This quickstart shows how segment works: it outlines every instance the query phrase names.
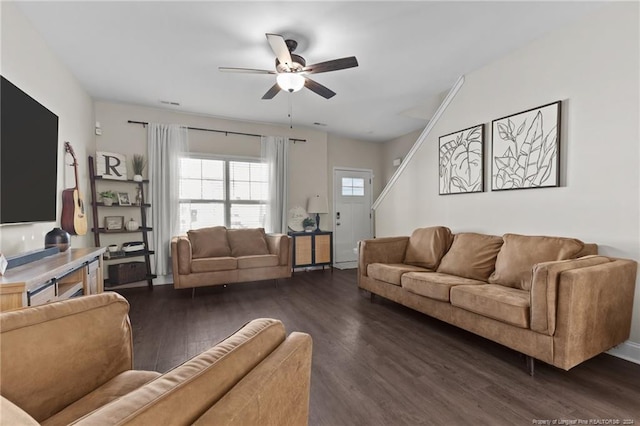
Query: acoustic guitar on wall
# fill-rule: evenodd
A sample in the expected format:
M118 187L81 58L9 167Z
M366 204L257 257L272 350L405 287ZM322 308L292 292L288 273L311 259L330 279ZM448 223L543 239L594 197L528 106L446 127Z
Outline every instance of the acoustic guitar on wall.
M65 151L71 155L73 159L74 172L75 178L75 187L63 190L63 200L61 224L63 229L73 235L85 235L87 232L87 219L83 200L79 190L78 181L78 163L74 152L69 142L65 142Z

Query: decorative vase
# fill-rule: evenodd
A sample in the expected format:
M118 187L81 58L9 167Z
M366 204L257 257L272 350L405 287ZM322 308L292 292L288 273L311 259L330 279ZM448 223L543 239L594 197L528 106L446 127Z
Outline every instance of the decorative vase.
M60 228L55 227L45 235L45 248L54 247L58 247L61 253L65 251L70 247L70 234Z
M113 200L114 199L106 197L108 198L103 198L103 202L104 206L111 206L113 204Z
M134 231L138 230L139 226L138 222L136 221L133 218L128 221L126 225L126 229L129 231Z
M135 174L133 177L133 181L138 182L142 182L143 180L143 179L142 175L138 174Z

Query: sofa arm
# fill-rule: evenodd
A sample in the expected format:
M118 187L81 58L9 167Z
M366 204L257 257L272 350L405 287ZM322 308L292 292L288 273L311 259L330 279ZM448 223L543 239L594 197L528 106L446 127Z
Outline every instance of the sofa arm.
M285 340L285 330L281 322L274 319L257 319L249 323L222 342L163 375L124 396L105 405L80 419L76 424L81 425L109 424L114 425L173 425L192 424L212 407L241 381L244 377L272 354Z
M172 271L173 269L174 281L177 274L183 275L187 275L191 273L192 251L191 242L187 236L182 235L182 236L173 237L171 241Z
M587 267L611 262L608 257L600 256L588 256L577 259L544 262L534 265L530 293L530 322L532 330L541 333L547 334L553 337L556 327L557 299L559 282L562 273L569 270Z
M292 266L292 252L291 248L292 244L292 238L285 234L266 234L266 238L267 244L270 254L279 256L279 266Z
M399 237L387 237L359 241L359 259L358 263L359 275L367 276L367 265L374 263L402 263L404 259L407 245L409 240L409 236L403 236Z
M554 365L568 369L586 360L623 342L629 338L633 307L637 268L637 263L633 260L609 258L610 262L582 268L568 270L561 273L558 285L556 331L554 335Z
M2 347L0 354L0 375L2 379L2 395L40 422L46 419L105 383L120 373L132 369L132 345L131 328L128 316L129 304L123 297L115 293L107 292L4 313L0 314L0 324Z
M200 418L194 424L203 426L218 424L229 426L260 425L308 425L308 420L312 350L312 341L310 335L303 333L293 333L263 362L244 378L229 392Z

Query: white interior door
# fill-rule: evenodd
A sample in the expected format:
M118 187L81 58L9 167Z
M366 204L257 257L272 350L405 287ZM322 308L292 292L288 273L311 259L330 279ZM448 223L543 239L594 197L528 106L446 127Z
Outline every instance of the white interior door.
M371 213L372 197L372 172L368 170L346 169L334 169L334 210L333 214L334 230L334 263L336 267L343 269L357 267L357 256L356 249L358 240L372 238L372 217Z

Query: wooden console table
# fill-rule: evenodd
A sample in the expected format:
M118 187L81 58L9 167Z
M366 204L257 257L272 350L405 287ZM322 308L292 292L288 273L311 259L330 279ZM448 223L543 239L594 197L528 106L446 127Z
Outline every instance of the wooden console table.
M102 293L103 289L103 254L106 248L78 248L46 257L40 260L7 270L4 275L0 277L0 311L13 310L28 306L33 306L83 295Z

